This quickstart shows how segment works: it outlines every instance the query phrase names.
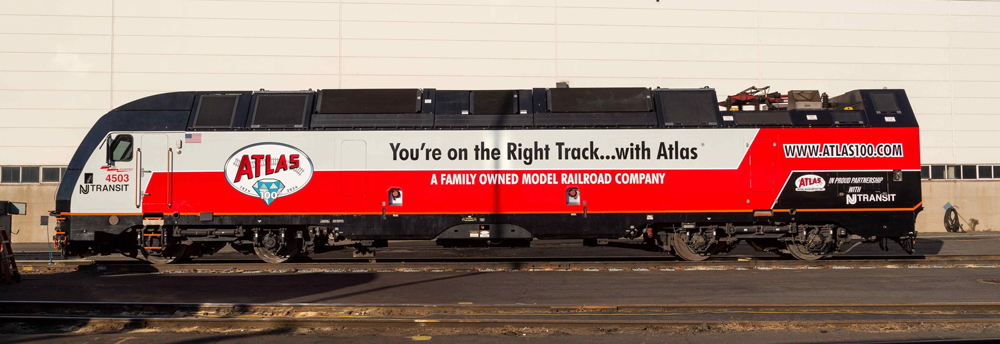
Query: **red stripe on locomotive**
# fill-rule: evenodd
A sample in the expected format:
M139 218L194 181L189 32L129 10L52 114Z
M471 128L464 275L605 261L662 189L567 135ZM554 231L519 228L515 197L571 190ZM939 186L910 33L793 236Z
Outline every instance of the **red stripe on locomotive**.
M603 170L468 171L316 171L307 186L298 192L281 198L268 205L257 198L240 193L227 182L224 172L172 172L173 193L170 208L163 199L144 200L143 213L162 213L275 214L312 213L335 214L380 214L383 207L391 214L573 213L583 211L583 205L566 205L565 192L569 186L578 186L589 212L597 213L746 211L771 208L792 171L919 170L918 128L792 128L788 129L760 129L747 155L736 170ZM624 185L615 183L586 185L578 184L533 185L529 184L501 185L481 185L477 177L475 185L431 185L432 176L445 173L513 173L519 176L526 173L556 173L557 183L561 173L608 173L613 178L620 173L665 173L663 184ZM898 143L904 147L903 157L850 157L786 158L784 144L879 144ZM146 192L152 194L166 194L168 174L154 173ZM402 188L407 201L397 208L384 206L390 188ZM365 179L364 197L345 196L341 191L344 184L353 185ZM609 168L615 163L608 160Z

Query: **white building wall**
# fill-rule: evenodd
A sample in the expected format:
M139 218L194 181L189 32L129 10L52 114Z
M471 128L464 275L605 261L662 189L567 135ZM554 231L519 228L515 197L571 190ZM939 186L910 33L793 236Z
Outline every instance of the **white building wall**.
M392 87L473 88L531 88L566 81L573 87L602 86L716 87L722 97L752 85L771 85L778 90L819 89L833 96L855 88L906 88L921 123L923 164L1000 163L1000 8L1000 1L873 0L487 0L305 0L269 1L239 0L0 0L0 165L65 165L91 124L109 109L147 95L178 90L218 90Z
M1000 117L996 105L1000 81L1000 3L987 1L863 0L837 1L811 0L664 0L352 0L348 1L130 0L40 0L4 2L0 7L0 122L0 165L60 165L66 162L89 126L108 109L149 94L176 90L345 88L362 87L522 88L568 81L571 86L607 86L716 87L724 96L751 85L771 85L778 89L820 89L831 94L864 87L900 87L908 90L922 125L924 163L995 163L1000 153Z

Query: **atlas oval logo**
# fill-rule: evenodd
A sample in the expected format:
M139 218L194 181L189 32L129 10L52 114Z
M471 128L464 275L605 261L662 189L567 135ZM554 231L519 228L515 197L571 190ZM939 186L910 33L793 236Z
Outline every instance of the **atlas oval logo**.
M225 176L232 187L246 195L259 198L268 206L278 198L290 195L304 188L310 182L314 169L312 162L306 154L295 147L279 143L259 143L242 148L233 154L225 163Z
M796 191L808 192L812 192L825 191L826 182L825 182L824 178L813 174L809 174L798 177L795 182Z

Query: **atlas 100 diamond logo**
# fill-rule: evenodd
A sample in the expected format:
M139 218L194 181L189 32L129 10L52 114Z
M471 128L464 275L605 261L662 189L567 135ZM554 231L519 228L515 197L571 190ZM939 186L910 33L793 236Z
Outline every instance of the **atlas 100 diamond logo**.
M290 195L304 188L310 180L314 169L311 161L305 153L293 146L277 143L259 143L242 148L232 155L227 161L225 167L225 175L231 186L245 195L260 198L268 207L278 198Z

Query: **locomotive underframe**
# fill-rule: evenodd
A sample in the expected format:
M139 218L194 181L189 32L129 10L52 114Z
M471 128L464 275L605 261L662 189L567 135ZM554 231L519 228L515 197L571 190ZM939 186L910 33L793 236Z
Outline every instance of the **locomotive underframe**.
M246 254L254 253L269 262L284 262L300 255L353 247L358 255L369 255L372 248L386 246L388 240L435 240L442 246L528 246L532 239L582 239L589 243L613 239L642 239L652 248L675 254L686 260L701 260L713 255L727 253L740 242L746 241L759 251L767 251L808 260L821 258L846 250L851 242L895 241L908 251L912 251L912 240L916 235L913 221L920 207L911 211L881 211L825 213L796 212L752 213L671 213L649 214L631 213L521 214L415 215L342 215L220 216L146 214L142 216L116 216L117 224L109 227L109 216L71 216L59 222L63 226L71 224L77 229L61 235L56 242L66 255L105 254L121 253L127 255L159 258L159 262L170 263L180 256L213 254L227 244ZM488 236L469 237L470 233L489 231ZM175 245L183 245L187 251L178 253ZM899 226L871 226L877 224L893 223Z

